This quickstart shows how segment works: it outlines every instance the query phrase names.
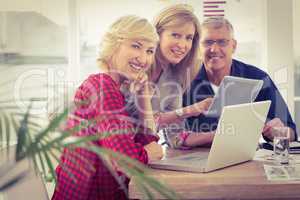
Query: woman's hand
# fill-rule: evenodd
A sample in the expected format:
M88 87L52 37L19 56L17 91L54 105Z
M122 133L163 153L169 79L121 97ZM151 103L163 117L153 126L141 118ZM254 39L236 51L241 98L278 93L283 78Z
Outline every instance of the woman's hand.
M146 150L148 157L148 162L156 160L160 160L163 156L163 149L161 145L160 145L156 142L152 142L144 146L145 151Z
M148 76L144 70L141 70L138 74L135 80L129 82L129 90L131 93L138 94L144 94L152 96L154 91L154 90L151 84L148 79Z
M207 111L212 102L212 99L214 99L210 97L208 98L207 98L199 102L193 104L184 108L184 113L185 117L196 116L197 116L206 111Z
M148 76L145 72L144 70L141 70L136 76L129 84L129 90L132 95L133 93L135 106L139 114L139 119L144 125L146 127L150 129L154 132L156 132L156 125L154 120L151 101L154 91L151 86L151 82L148 81Z

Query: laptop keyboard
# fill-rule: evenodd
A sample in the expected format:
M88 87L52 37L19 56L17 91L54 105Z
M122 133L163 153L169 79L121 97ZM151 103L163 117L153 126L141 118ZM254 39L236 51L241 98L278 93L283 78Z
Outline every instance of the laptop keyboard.
M208 156L208 151L207 154L204 154L202 151L200 155L199 152L195 152L197 153L193 153L182 156L180 156L172 158L172 159L180 161L200 161L205 160L203 161L207 160Z

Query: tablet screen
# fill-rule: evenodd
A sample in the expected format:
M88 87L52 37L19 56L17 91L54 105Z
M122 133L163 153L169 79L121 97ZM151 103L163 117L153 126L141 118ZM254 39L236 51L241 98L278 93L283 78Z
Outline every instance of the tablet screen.
M250 79L231 76L225 76L220 85L217 93L214 97L213 101L208 110L205 114L206 116L219 117L221 114L223 107L226 106L253 102L256 98L263 85L263 80Z

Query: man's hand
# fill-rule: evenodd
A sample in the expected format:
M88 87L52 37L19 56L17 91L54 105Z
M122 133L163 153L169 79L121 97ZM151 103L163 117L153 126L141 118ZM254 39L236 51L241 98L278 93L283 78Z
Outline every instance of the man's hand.
M145 151L146 150L148 157L148 162L156 160L160 160L163 156L163 149L161 145L160 145L156 142L152 142L144 146Z
M263 136L264 136L271 140L271 142L274 138L275 131L273 131L277 128L281 128L285 127L285 126L282 121L278 118L275 118L271 120L266 123L264 127L262 132ZM294 139L294 132L291 128L287 127L290 132L289 137L290 137L290 141L293 141Z

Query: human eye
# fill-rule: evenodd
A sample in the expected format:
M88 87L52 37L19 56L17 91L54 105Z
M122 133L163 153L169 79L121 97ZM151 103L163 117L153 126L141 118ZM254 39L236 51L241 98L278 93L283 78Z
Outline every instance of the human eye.
M186 39L192 41L193 40L193 36L191 35L190 35L186 37Z
M213 45L215 41L213 40L204 40L203 42L204 46L212 46Z
M218 45L223 47L227 46L227 45L229 41L230 40L225 39L221 39L217 41Z
M180 34L179 34L175 32L174 32L171 34L174 38L179 39L180 38Z
M140 49L140 45L135 43L133 43L132 42L131 47L135 49Z
M153 49L149 49L145 52L147 52L147 54L154 54L154 50Z

